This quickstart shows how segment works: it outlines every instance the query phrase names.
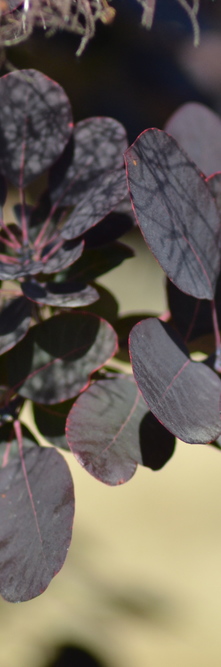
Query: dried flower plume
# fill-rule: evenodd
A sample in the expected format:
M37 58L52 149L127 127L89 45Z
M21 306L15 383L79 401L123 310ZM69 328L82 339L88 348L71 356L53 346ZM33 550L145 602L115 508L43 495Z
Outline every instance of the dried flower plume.
M80 55L88 42L95 34L96 21L99 20L107 24L111 23L114 19L116 11L110 4L112 0L23 0L23 3L18 0L0 0L0 40L2 45L8 46L24 40L30 35L35 27L43 27L48 36L61 29L72 32L80 36L80 44L76 55ZM194 36L194 43L197 47L199 43L199 27L197 19L198 9L199 11L200 0L175 0L180 4L187 13L192 24ZM142 16L142 23L146 28L150 28L153 22L156 5L156 0L136 0L142 7L143 11Z

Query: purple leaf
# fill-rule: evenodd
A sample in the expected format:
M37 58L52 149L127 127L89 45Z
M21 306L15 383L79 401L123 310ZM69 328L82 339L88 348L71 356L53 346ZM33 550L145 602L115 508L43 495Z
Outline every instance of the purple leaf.
M221 118L210 109L203 105L198 103L187 103L182 106L169 118L164 129L169 134L173 136L202 172L208 176L213 173L221 170Z
M180 291L169 279L167 282L167 292L169 308L172 316L172 320L174 325L186 343L187 343L207 334L212 334L214 330L212 316L211 301L200 299L196 299ZM215 303L219 326L221 329L221 274L220 274L217 281L215 296Z
M120 213L113 211L95 226L89 229L84 235L85 247L88 248L97 248L104 245L112 243L131 230L133 226L133 222L132 217L124 213Z
M182 344L178 342L174 333L170 326L163 323L156 319L150 318L139 323L132 330L130 336L130 353L134 376L140 390L150 409L158 420L172 433L182 440L192 443L206 443L216 439L221 432L220 409L220 403L221 383L219 377L203 363L193 361L188 357L188 352Z
M36 70L29 69L11 72L0 79L0 95L2 102L0 110L0 170L13 185L23 188L33 181L36 177L52 165L55 160L59 157L68 141L73 130L73 123L70 103L62 88L55 82Z
M114 242L99 248L86 249L78 261L69 269L68 276L74 279L80 280L91 281L118 266L126 259L134 257L134 251L126 245L119 242Z
M78 307L85 306L94 302L99 299L99 295L96 289L89 285L86 286L75 281L57 283L49 282L45 286L35 281L29 281L21 284L22 291L26 297L32 301L34 301L41 305L49 305L57 307Z
M49 442L58 447L69 451L69 447L65 435L65 427L67 416L73 404L73 398L68 401L53 405L48 406L37 403L33 403L33 410L35 423L39 431Z
M128 144L125 129L119 122L111 118L105 117L96 117L84 120L76 124L73 134L73 139L69 143L64 153L51 170L49 184L51 196L51 202L56 203L59 199L62 206L72 206L77 204L79 200L79 194L83 197L97 177L110 171L120 169L123 165L123 154L126 149Z
M62 238L69 239L75 238L83 234L92 227L104 218L107 214L111 212L120 201L126 197L127 187L125 171L121 168L114 171L105 172L97 176L91 183L87 183L83 192L79 192L76 201L76 205L63 227L61 232Z
M145 457L145 465L152 467L151 449L148 440L149 433L148 424L145 420L148 412L148 408L131 376L118 376L112 379L101 380L94 383L80 396L74 404L67 419L66 428L67 440L71 450L79 462L88 472L101 481L107 484L114 485L121 484L127 481L134 475L138 463L142 465ZM168 451L161 459L160 467L169 459ZM157 432L152 439L152 445L158 447L157 438ZM173 444L172 451L174 447L174 438L169 434L170 440ZM153 425L150 432L153 437ZM141 448L145 454L143 459ZM156 458L156 454L154 464L156 465ZM161 427L162 431L166 431Z
M55 316L30 329L26 337L24 346L22 341L8 353L9 383L21 395L41 403L52 404L63 401L75 396L87 386L92 373L103 365L116 352L117 344L117 337L112 327L104 320L90 313L74 312Z
M205 180L196 167L179 147L174 139L163 132L155 129L144 131L126 153L126 159L129 187L135 213L143 235L146 242L168 276L177 287L188 294L197 298L213 299L216 283L220 270L220 218L213 198Z
M29 328L31 320L31 305L21 296L10 301L2 310L0 314L0 354L4 354L8 350L17 344L26 334Z
M84 309L86 312L90 312L97 315L103 319L103 318L115 327L115 324L118 314L119 305L116 299L111 292L99 284L96 284L96 289L99 295L99 300Z
M45 247L44 249L44 253L41 258L42 264L41 271L45 274L56 273L67 268L75 262L81 257L84 247L84 243L85 242L81 241L76 243L76 242L65 243L50 257L48 257L48 253L49 253L53 246Z
M17 451L15 437L9 435L8 425L1 429L1 447L4 451L3 463L0 472L0 511L1 515L0 534L1 569L0 576L0 591L5 600L12 602L17 602L29 600L41 594L47 587L52 579L60 570L65 560L71 539L74 510L74 500L73 483L69 469L63 457L53 448L40 447L26 428L23 427L23 442Z

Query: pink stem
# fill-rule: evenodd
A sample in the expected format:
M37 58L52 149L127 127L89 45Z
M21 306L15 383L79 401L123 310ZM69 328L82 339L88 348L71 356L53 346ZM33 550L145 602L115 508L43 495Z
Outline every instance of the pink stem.
M56 210L58 203L57 203L55 204L54 204L47 219L46 220L34 243L34 247L39 246L44 236L45 235L52 218L53 215Z
M2 263L11 264L19 264L19 260L16 258L4 255L5 254L0 254L0 261L4 262Z
M1 220L0 225L7 235L11 240L14 244L13 247L16 248L20 248L21 246L21 245L18 240L17 240L15 236L11 231L9 227ZM4 241L5 243L5 240Z
M19 188L20 198L22 210L22 227L23 243L24 245L28 245L29 240L28 235L28 231L27 220L25 212L25 195L24 190L23 188Z

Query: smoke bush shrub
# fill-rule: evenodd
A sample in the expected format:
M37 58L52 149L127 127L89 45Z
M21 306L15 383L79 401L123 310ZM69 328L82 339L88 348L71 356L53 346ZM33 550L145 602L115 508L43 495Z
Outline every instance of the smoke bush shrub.
M138 464L157 470L173 455L176 437L191 443L212 443L219 447L220 425L220 236L221 146L219 137L220 119L201 105L186 105L170 120L165 131L147 130L128 148L125 129L112 118L90 118L74 125L69 101L60 85L34 70L21 70L0 78L0 201L1 205L0 270L2 308L0 315L1 420L0 437L0 539L1 549L0 592L5 599L13 602L28 600L42 593L64 562L71 539L74 511L74 488L68 465L56 447L70 449L81 464L98 479L107 484L120 484L132 478ZM128 184L135 216L145 240L165 270L170 314L160 319L149 317L132 327L129 345L134 376L111 371L108 361L112 356L127 354L127 338L131 326L139 317L119 318L117 299L95 284L95 279L134 254L117 239L134 224L133 216L123 213ZM41 434L49 440L53 447L42 447L22 421L22 409L26 398L32 401L35 422ZM2 217L9 184L18 189L18 202L13 209L17 220L6 225ZM39 199L33 203L29 187L44 171L46 186ZM198 363L189 356L193 350L207 352L206 360ZM215 152L211 148L214 134L217 138ZM210 345L215 331L215 353Z

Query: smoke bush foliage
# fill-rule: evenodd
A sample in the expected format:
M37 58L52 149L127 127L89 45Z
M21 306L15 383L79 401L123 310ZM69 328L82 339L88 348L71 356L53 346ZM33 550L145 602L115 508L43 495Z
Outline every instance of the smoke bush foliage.
M186 104L170 119L164 131L153 129L144 131L129 149L124 127L112 118L90 118L74 125L69 100L60 86L36 70L21 70L0 78L0 204L1 208L0 257L1 296L0 335L1 402L0 407L0 592L5 599L14 602L28 600L42 593L63 565L71 539L74 511L74 488L69 468L58 449L69 449L90 474L106 484L115 485L129 481L139 464L158 471L174 453L176 436L190 443L211 443L219 448L220 433L221 351L219 328L221 323L220 228L221 200L221 119L200 104ZM133 255L133 251L117 239L135 223L132 210L145 240L166 273L169 310L163 317L119 317L117 299L95 283L95 279ZM26 399L32 400L34 420L39 432L53 445L42 447L22 420L22 409ZM14 208L14 222L4 223L4 208L10 184L18 189L18 201ZM111 370L110 357L126 358L128 334L133 375ZM40 198L33 202L29 187L43 172L46 185ZM132 204L131 215L124 214L128 187ZM207 353L204 361L194 361L190 354L194 351Z

